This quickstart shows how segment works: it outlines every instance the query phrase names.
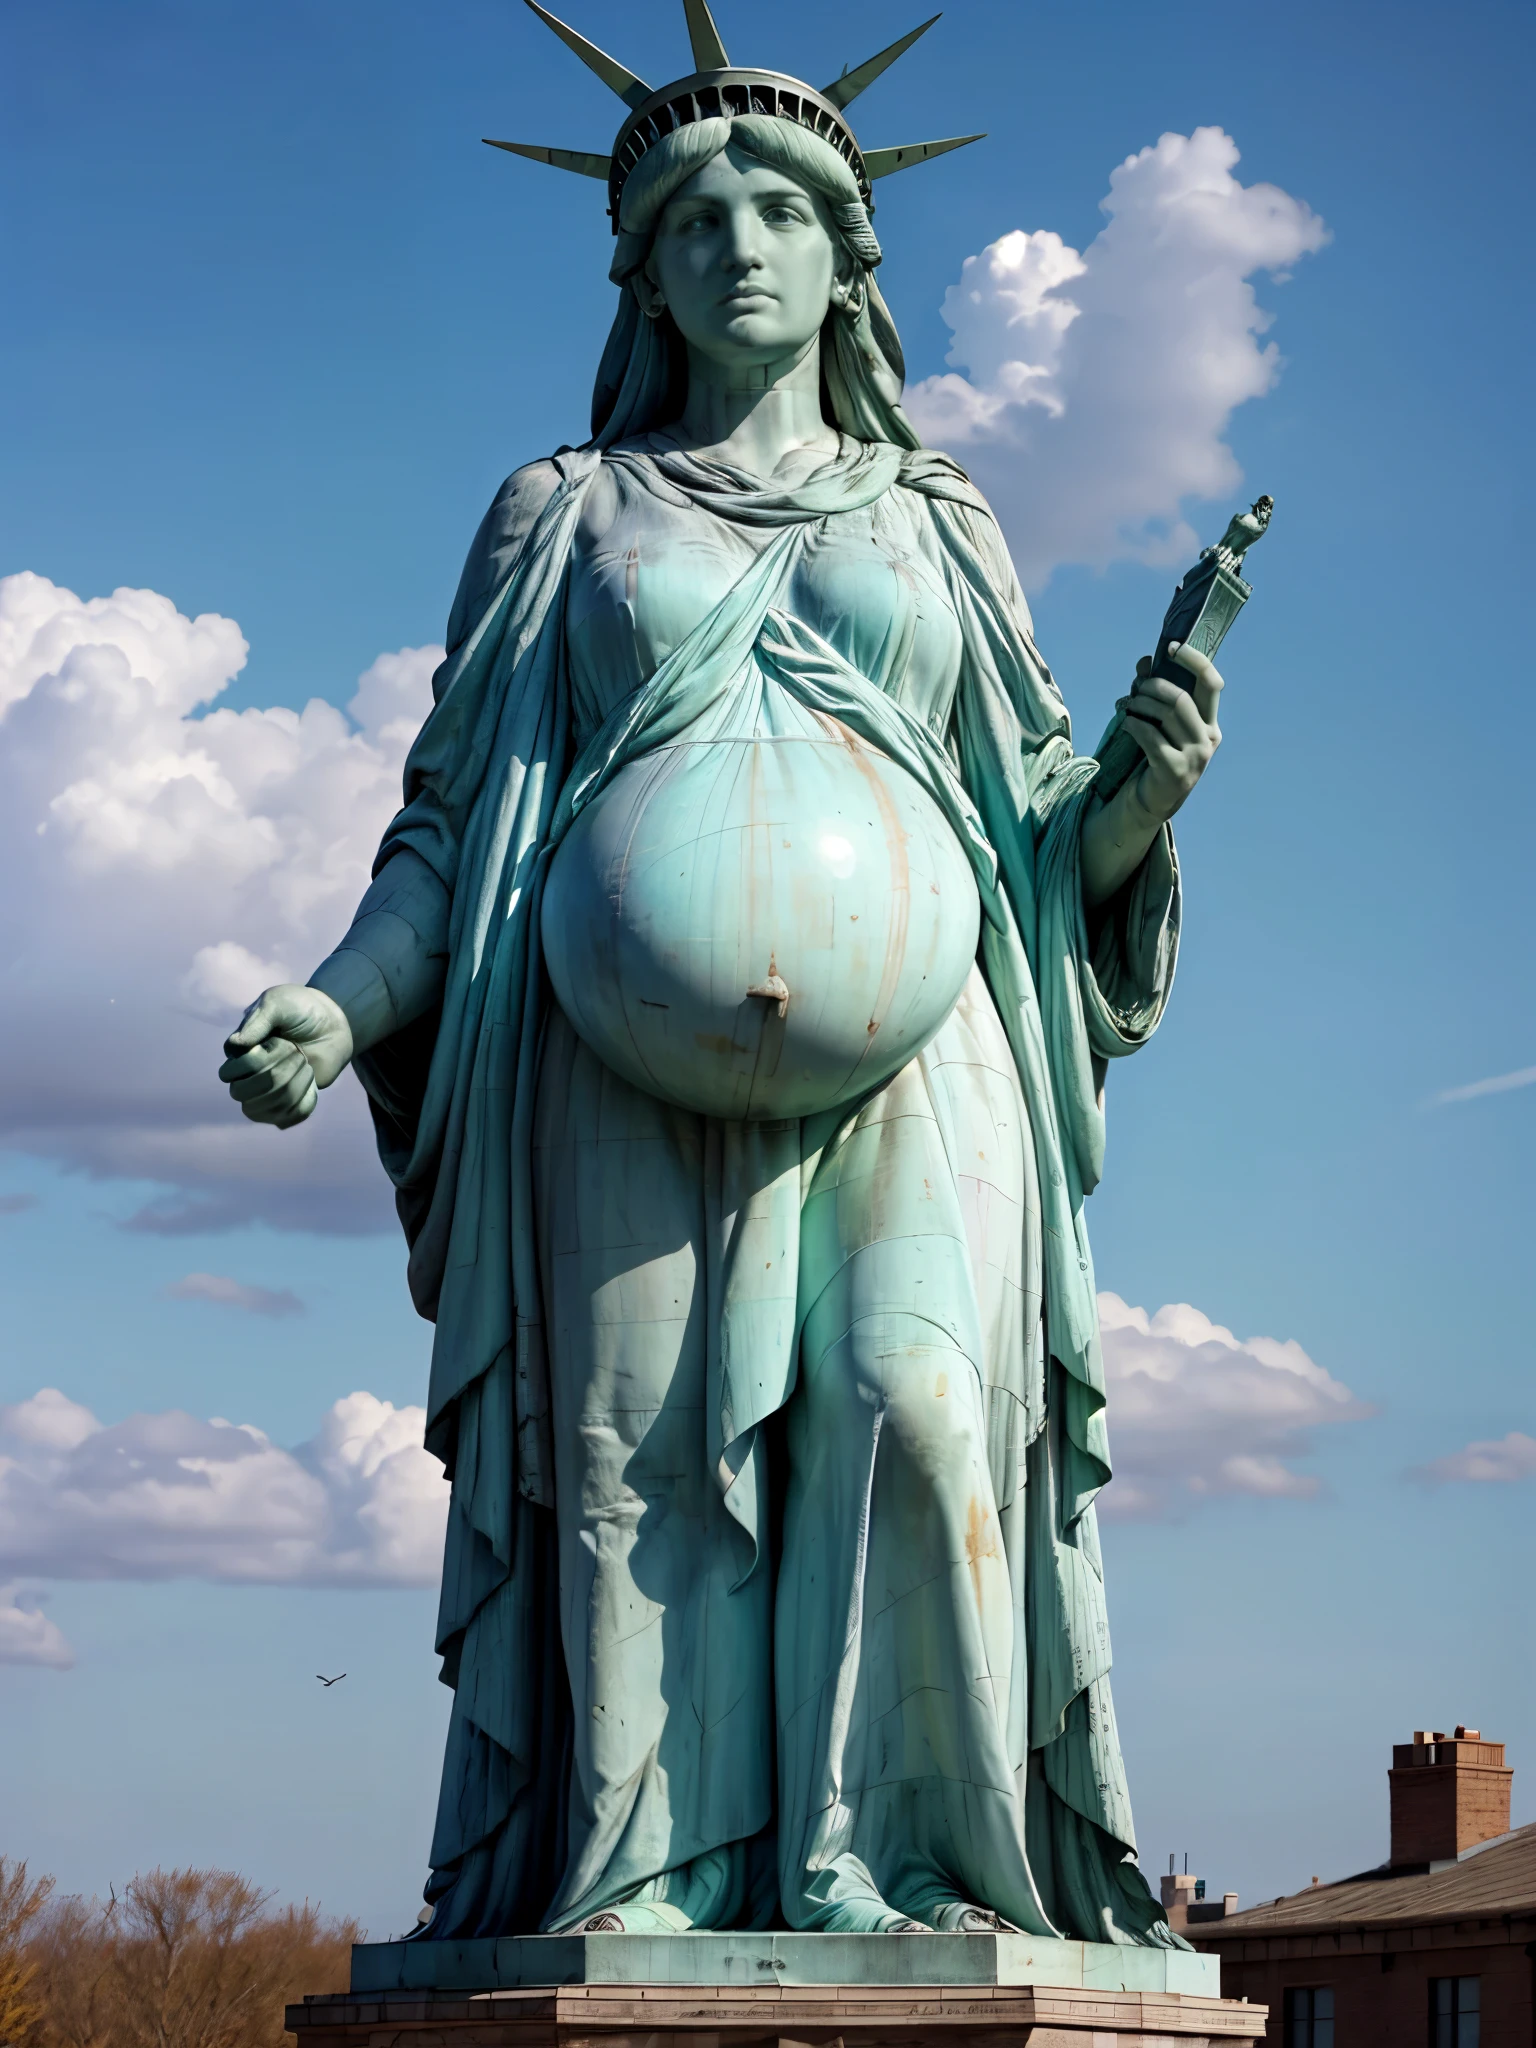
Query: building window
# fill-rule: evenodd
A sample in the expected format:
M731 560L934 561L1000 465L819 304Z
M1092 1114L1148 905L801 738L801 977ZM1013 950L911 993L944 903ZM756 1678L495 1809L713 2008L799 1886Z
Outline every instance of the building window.
M1334 1995L1331 1987L1298 1987L1287 1989L1284 1995L1284 2048L1334 2048ZM1475 2047L1475 2033L1471 2038Z
M1430 2048L1480 2048L1480 1977L1468 1977L1430 1979Z

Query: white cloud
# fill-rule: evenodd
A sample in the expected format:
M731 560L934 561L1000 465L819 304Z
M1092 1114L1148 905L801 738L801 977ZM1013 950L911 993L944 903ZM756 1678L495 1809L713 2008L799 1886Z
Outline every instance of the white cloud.
M380 832L398 803L403 756L429 704L435 647L382 655L360 680L347 714L317 699L300 711L208 709L244 664L247 645L234 622L211 614L189 621L163 595L124 589L86 602L38 575L0 578L0 856L8 882L0 908L0 946L8 964L0 1005L7 1056L0 1079L0 1139L97 1174L160 1182L168 1191L140 1216L146 1228L214 1227L257 1217L294 1228L345 1229L387 1227L391 1213L359 1089L344 1080L304 1129L282 1134L245 1123L215 1080L220 1039L265 984L309 971L339 938L363 889Z
M1156 1519L1174 1515L1206 1497L1236 1494L1310 1499L1321 1490L1318 1478L1296 1470L1290 1461L1307 1453L1314 1427L1363 1417L1372 1411L1294 1343L1260 1336L1242 1341L1186 1303L1165 1306L1152 1315L1108 1292L1099 1295L1115 1478L1103 1497L1104 1512L1109 1519Z
M295 980L295 970L286 959L262 959L235 941L227 940L199 948L180 984L180 992L188 1008L197 1016L228 1026L243 1013L256 994L275 984Z
M1100 566L1124 556L1158 565L1185 566L1197 538L1180 513L1186 499L1231 499L1243 475L1224 437L1234 408L1271 390L1281 367L1276 346L1261 341L1271 322L1248 279L1267 272L1278 282L1300 257L1323 246L1328 232L1306 206L1270 184L1243 186L1232 174L1240 153L1225 132L1211 126L1186 137L1170 133L1114 170L1103 206L1109 223L1081 254L1050 230L1012 231L966 262L942 309L954 335L947 372L911 387L906 406L926 441L956 454L995 505L1026 585L1037 586L1064 562Z
M207 1302L262 1316L283 1317L303 1313L304 1303L290 1290L274 1290L239 1282L230 1277L194 1271L167 1286L165 1292L171 1298Z
M99 1425L90 1410L70 1400L56 1389L45 1388L25 1402L0 1408L0 1441L9 1437L20 1443L50 1451L66 1452L72 1450L98 1429Z
M291 1452L277 1447L258 1429L217 1419L204 1421L177 1410L136 1415L109 1427L52 1388L0 1412L0 1574L72 1579L159 1579L188 1577L237 1582L366 1586L435 1584L440 1570L448 1491L440 1464L423 1449L424 1409L396 1407L362 1391L334 1403L314 1437Z
M1507 1092L1536 1084L1536 1067L1529 1067L1441 1091L1432 1099L1436 1105L1446 1105L1480 1098L1492 1094Z
M1459 1451L1420 1468L1412 1475L1429 1484L1457 1482L1484 1483L1512 1483L1536 1477L1536 1439L1517 1430L1498 1440L1473 1441Z
M75 1662L73 1652L59 1628L15 1585L0 1585L0 1664L29 1665L68 1670Z

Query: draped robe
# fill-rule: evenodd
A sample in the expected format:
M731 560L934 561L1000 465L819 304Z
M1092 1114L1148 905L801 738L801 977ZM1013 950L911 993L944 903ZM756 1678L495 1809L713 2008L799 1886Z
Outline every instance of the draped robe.
M1006 1595L1008 1641L986 1736L999 1811L944 1823L984 1844L965 1889L1022 1926L1120 1942L1173 1940L1139 1873L1108 1681L1110 1655L1093 1499L1110 1474L1093 1272L1082 1210L1102 1168L1104 1069L1154 1030L1172 982L1180 908L1169 834L1090 927L1083 906L1078 843L1095 764L1074 755L1064 704L1035 648L1026 604L986 503L947 458L844 438L838 457L791 489L675 453L568 451L511 477L487 515L465 568L431 712L407 764L405 802L379 850L376 892L406 850L436 878L451 905L442 1007L358 1059L409 1240L413 1298L436 1325L427 1439L453 1480L438 1639L454 1701L429 1886L433 1937L529 1931L629 1897L684 1900L679 1924L763 1924L781 1909L750 1852L724 1881L701 1835L685 1882L655 1867L665 1848L619 1834L593 1862L589 1797L573 1796L591 1747L571 1708L582 1690L561 1634L560 1487L547 1319L549 1187L534 1163L542 1062L581 1057L555 1013L540 962L539 905L549 862L571 820L626 762L771 686L788 704L832 716L924 784L969 854L983 908L978 1004L995 1025L1025 1115L1034 1216L1027 1255L1044 1305L1006 1373L981 1373L987 1474ZM827 1161L869 1129L869 1103L788 1129L707 1120L700 1176L714 1244L704 1296L710 1325L700 1465L727 1510L734 1549L725 1598L772 1602L786 1425L793 1443L816 1246L802 1226ZM590 734L573 734L569 603L573 546L586 494L603 461L623 466L626 485L772 535L726 594ZM923 526L962 640L951 718L936 735L788 606L790 574L807 537L894 494ZM838 1867L861 1869L849 1830L784 1808L755 1816L757 1845L797 1838L838 1904ZM798 1645L841 1627L797 1586L778 1588L779 1626ZM830 1652L829 1711L861 1684L859 1622ZM789 1894L781 1902L798 1926L824 1924L816 1880ZM819 1766L798 1761L781 1700L779 1771L800 1788ZM719 1821L717 1851L740 1843L741 1815ZM777 1249L766 1262L741 1254L749 1241ZM816 1795L835 1818L847 1789Z

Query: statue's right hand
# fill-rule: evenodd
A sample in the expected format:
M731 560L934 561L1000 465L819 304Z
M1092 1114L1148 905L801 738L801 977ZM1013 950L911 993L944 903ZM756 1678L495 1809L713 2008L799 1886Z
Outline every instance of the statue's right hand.
M250 1006L236 1031L225 1041L226 1058L218 1073L247 1118L286 1129L307 1119L314 1111L318 1089L326 1087L343 1071L353 1054L352 1033L345 1013L331 997L312 987L286 983L267 990Z

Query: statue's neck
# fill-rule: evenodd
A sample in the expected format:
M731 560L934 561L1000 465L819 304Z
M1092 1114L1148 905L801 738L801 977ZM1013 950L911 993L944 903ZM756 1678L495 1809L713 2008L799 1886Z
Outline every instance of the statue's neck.
M669 437L692 453L738 467L755 476L769 478L792 456L807 451L825 455L837 452L838 434L822 417L820 398L819 335L798 356L755 364L720 363L689 350L689 388L683 415L666 430Z

